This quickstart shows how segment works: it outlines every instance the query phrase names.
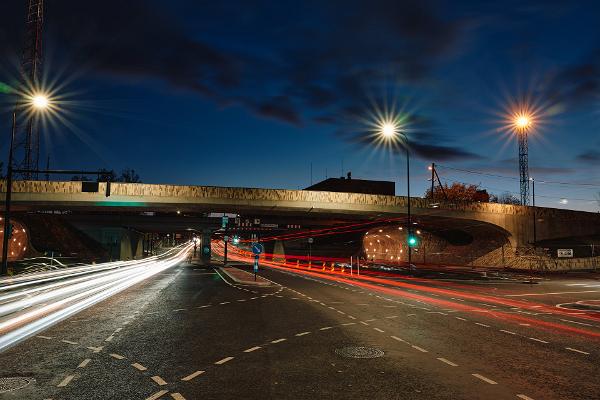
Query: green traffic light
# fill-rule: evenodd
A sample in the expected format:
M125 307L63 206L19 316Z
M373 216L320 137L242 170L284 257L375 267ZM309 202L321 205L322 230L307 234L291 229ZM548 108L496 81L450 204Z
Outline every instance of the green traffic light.
M408 241L409 246L411 246L411 247L416 245L417 243L417 239L413 236L409 236Z

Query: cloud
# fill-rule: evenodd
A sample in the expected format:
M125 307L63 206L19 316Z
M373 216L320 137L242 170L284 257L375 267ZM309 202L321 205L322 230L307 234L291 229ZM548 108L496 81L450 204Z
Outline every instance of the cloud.
M588 163L600 164L600 151L594 150L588 150L578 155L577 158L580 161Z

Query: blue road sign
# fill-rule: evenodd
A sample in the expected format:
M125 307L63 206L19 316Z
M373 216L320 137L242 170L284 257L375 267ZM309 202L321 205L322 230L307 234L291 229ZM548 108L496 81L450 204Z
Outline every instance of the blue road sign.
M264 249L262 244L260 243L253 243L252 246L252 252L256 255L258 255L262 253Z

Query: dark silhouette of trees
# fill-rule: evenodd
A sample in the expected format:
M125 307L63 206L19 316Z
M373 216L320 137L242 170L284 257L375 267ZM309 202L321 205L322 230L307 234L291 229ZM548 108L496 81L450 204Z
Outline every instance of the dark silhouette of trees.
M135 171L134 169L128 168L122 171L120 176L119 179L120 182L131 183L141 183L140 177L139 176Z

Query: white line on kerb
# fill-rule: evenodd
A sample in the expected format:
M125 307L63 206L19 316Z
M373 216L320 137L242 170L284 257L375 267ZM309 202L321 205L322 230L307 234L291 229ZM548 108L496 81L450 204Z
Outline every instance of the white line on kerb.
M486 377L479 374L473 374L471 375L485 382L494 385L498 383Z
M569 347L564 347L568 350L579 353L587 355L591 354L589 353L584 351Z
M200 371L195 371L195 372L181 379L183 381L189 381L200 375L204 373L206 371L204 371L198 370Z
M85 359L79 364L77 368L85 368L91 360L92 359L86 358L88 359Z
M458 364L452 362L444 358L436 358L440 361L454 367L458 366Z
M225 363L235 358L233 357L227 357L225 358L220 360L214 363L216 365L220 365Z
M64 387L68 385L70 381L74 378L74 375L68 375L56 386L59 387Z

